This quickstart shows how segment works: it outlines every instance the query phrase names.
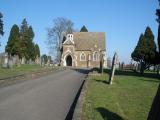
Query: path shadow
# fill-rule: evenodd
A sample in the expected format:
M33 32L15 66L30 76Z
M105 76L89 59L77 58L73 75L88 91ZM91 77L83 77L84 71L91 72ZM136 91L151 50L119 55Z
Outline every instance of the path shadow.
M71 68L71 69L76 71L80 73L87 74L91 71L92 71L92 69L86 68Z
M99 107L95 109L100 113L104 120L124 120L122 117L117 114L112 112L107 109L102 107Z
M76 106L76 105L78 101L78 99L82 90L83 86L85 82L85 81L84 79L77 93L71 106L65 118L65 120L72 120L73 118L74 113Z
M108 84L109 86L109 81L102 80L92 79L95 81L101 83Z

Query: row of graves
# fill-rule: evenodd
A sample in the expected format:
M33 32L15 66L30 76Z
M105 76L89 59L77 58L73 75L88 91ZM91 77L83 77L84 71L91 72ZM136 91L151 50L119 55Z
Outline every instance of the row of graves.
M24 56L21 60L18 56L19 55L11 56L6 53L0 53L0 67L3 68L12 68L14 66L20 67L18 66L25 64L30 64L30 65L34 64L38 64L42 66L50 66L51 64L50 60L48 58L48 61L46 62L42 59L41 61L41 58L37 57L35 61L32 61L31 59L28 61L27 62Z

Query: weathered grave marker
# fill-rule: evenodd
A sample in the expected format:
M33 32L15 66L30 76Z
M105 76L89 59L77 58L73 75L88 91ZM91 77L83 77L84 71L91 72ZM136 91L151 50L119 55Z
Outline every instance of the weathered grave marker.
M8 57L8 53L5 53L4 60L4 62L2 66L4 68L8 68L8 61L9 63Z
M41 58L41 66L44 67L45 66L45 62L44 58Z
M8 68L13 68L13 59L11 57L8 61Z
M48 57L47 64L48 68L50 65L50 59Z
M21 64L25 64L26 62L26 61L25 57L22 57Z
M103 73L104 61L104 55L105 54L101 53L100 58L100 71L102 75Z
M112 65L109 79L109 84L113 84L112 83L114 77L115 69L117 62L117 53L115 53L112 61Z

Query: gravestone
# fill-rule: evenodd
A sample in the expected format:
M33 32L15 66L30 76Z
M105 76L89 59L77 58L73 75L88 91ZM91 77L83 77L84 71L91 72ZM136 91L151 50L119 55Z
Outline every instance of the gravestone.
M124 69L124 62L122 62L121 67L122 72Z
M41 61L40 58L41 57L36 56L35 63L37 64L41 64L41 62L39 61Z
M103 73L104 61L104 55L105 54L101 53L100 58L100 71L102 75Z
M13 59L11 57L8 61L8 68L13 68Z
M119 70L121 70L121 63L119 61Z
M29 64L32 65L35 63L31 60L33 59L29 59Z
M149 114L147 120L160 120L160 84L159 87L157 91L157 93L153 101Z
M18 55L15 55L14 57L15 61L15 65L18 67L20 67L20 60Z
M50 64L50 59L48 59L47 61L47 65L49 68Z
M112 84L114 76L116 64L117 64L117 53L115 53L112 61L112 65L109 79L109 84Z
M44 67L45 63L44 58L41 58L41 66Z
M25 64L26 62L26 61L25 57L22 57L21 64Z
M9 63L8 57L8 53L5 53L4 60L4 62L2 66L4 68L8 68L8 61Z

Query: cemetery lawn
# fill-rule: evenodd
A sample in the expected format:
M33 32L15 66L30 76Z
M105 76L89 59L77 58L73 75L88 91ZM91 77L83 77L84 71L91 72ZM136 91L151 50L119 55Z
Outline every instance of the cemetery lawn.
M158 85L160 81L160 76L159 78L153 73L147 73L146 72L144 76L141 76L137 73L135 73L131 71L116 71L116 74L112 85L108 85L108 81L109 75L108 77L107 71L104 75L100 76L89 76L89 78L87 82L87 86L85 98L83 106L82 119L83 120L146 120L152 103L154 97L158 88Z
M19 67L14 67L10 69L0 68L0 79L1 79L14 76L23 74L28 73L34 72L37 71L44 69L44 68L39 65L22 65Z

